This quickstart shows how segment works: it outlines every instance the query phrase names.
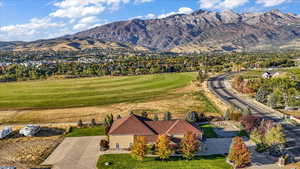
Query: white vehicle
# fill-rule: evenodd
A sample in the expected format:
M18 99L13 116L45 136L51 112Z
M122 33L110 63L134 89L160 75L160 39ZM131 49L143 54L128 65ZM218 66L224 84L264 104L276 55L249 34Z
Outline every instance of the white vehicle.
M22 128L19 132L19 134L26 136L32 137L33 136L39 132L40 130L40 126L30 125L25 126L27 127Z
M2 130L0 130L0 139L3 139L9 135L13 132L12 127L7 127L9 126L6 127Z

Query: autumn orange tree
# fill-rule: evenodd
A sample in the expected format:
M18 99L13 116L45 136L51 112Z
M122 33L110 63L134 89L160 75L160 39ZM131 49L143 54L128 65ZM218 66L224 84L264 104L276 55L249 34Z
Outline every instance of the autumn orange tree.
M244 167L248 165L251 161L251 154L249 150L245 144L242 138L240 137L234 137L232 141L231 147L228 158L233 164L234 162L235 167Z
M136 159L141 161L144 160L145 157L147 153L147 147L146 143L145 138L144 136L136 136L134 142L134 143L131 148L131 156Z
M170 156L173 152L170 142L170 140L168 136L164 134L163 135L159 135L156 143L156 153L159 157L160 159L165 160L170 158Z
M197 135L191 132L189 132L185 134L183 139L182 140L180 144L181 150L183 154L183 157L189 160L193 158L198 151L199 149L199 144L200 146L198 139L197 140Z

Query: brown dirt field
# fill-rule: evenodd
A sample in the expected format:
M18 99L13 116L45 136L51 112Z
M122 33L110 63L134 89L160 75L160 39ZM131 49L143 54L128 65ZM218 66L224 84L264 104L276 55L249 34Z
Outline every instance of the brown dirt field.
M167 111L172 112L173 117L179 118L184 117L186 112L190 111L194 111L203 112L204 108L202 102L197 98L197 92L199 92L201 88L198 87L195 83L191 83L190 85L180 89L178 89L162 97L158 98L148 101L136 103L127 103L115 104L104 106L85 107L77 108L52 109L42 110L30 110L8 111L4 111L0 112L0 123L54 123L77 122L80 118L84 121L90 121L94 118L98 121L102 121L105 116L106 115L111 113L115 115L119 114L122 116L128 115L129 112L133 112L137 113L141 112L146 111L150 114L158 113L162 114ZM213 115L218 116L218 114L209 112L204 112L208 115Z
M9 138L0 141L0 166L15 166L19 169L25 169L33 167L39 167L39 164L46 159L55 148L62 140L64 138L59 134L63 134L61 130L43 128L36 137L23 137L15 133Z

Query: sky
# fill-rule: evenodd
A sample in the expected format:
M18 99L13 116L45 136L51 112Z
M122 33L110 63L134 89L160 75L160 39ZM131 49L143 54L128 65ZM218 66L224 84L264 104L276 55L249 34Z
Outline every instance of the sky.
M232 10L239 13L250 12L262 12L269 11L273 9L278 9L286 13L290 12L300 14L300 0L0 0L0 41L31 41L39 39L44 39L57 37L78 32L115 21L125 20L137 18L142 19L150 19L163 18L175 14L188 14L200 9L214 11Z

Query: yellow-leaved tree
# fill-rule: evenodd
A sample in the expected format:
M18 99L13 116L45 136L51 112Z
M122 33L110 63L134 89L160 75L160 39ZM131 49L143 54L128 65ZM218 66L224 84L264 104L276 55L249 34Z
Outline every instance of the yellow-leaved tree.
M136 159L141 161L144 160L145 157L147 153L147 147L146 143L145 138L144 136L136 136L134 142L134 143L131 148L131 156Z
M156 153L159 157L160 159L165 160L170 158L170 156L173 152L171 145L171 143L169 137L167 135L163 134L164 135L159 135L156 143Z

